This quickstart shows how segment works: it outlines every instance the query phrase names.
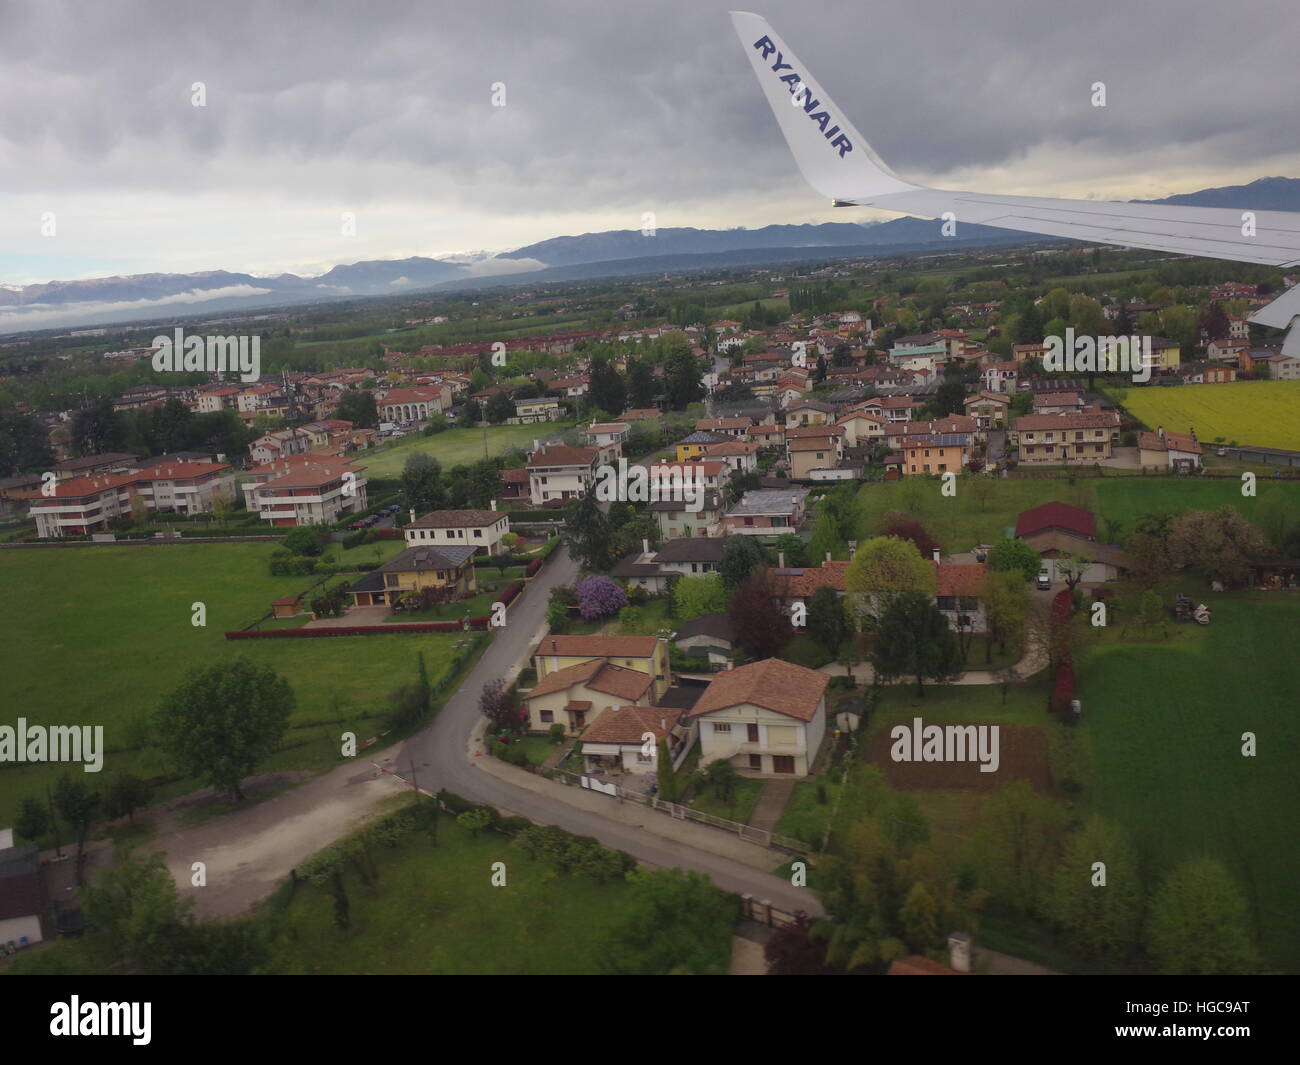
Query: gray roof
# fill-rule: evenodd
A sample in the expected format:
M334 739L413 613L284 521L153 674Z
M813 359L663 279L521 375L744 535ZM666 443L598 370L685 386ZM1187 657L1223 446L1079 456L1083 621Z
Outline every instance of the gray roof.
M695 431L678 442L678 444L718 443L731 441L733 437L729 434L709 431Z
M794 501L802 502L809 492L808 488L791 488L787 489L762 489L748 491L742 498L728 513L732 515L748 516L763 515L781 515L790 513Z
M474 546L446 545L430 545L407 548L379 567L377 572L416 572L440 569L456 569L475 553Z
M734 638L734 629L728 614L718 613L703 616L687 621L679 625L675 637L677 641L697 636L708 636L731 644Z
M655 559L657 563L672 562L721 562L725 538L721 537L702 537L676 538L669 540L656 552Z
M650 502L647 508L650 512L688 512L688 500L661 500ZM718 510L721 505L720 494L714 489L713 491L706 491L700 511Z

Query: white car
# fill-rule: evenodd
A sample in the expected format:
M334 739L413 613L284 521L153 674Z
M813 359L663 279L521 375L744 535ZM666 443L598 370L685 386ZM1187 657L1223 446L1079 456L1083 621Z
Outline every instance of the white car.
M1050 568L1045 565L1040 568L1037 579L1037 587L1041 590L1049 590L1051 587L1051 575Z

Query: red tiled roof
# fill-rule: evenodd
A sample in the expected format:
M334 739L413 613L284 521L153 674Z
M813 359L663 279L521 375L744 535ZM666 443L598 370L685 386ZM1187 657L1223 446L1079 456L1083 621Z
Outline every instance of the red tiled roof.
M659 641L657 637L651 636L551 635L547 635L539 644L535 654L565 657L591 657L648 658L654 655Z
M682 714L681 709L632 706L606 708L582 734L582 742L633 745L640 745L646 732L653 733L657 742L667 737L678 722Z
M695 717L741 704L748 703L806 722L813 720L830 678L828 674L808 669L780 659L771 658L717 674L688 714Z
M935 567L937 579L936 596L977 597L983 593L986 576L986 566L982 563L968 564L932 563Z
M1096 528L1094 515L1088 510L1060 502L1050 502L1020 513L1018 517L1015 533L1016 538L1021 538L1046 529L1059 528L1074 532L1091 540L1095 538Z

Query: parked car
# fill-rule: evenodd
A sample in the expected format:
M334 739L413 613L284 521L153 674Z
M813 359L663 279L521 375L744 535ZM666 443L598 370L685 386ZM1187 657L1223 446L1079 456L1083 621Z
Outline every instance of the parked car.
M1051 575L1049 566L1045 565L1040 568L1037 579L1037 588L1040 590L1049 590L1051 587Z
M364 520L357 520L348 524L347 529L350 531L354 531L359 530L365 527L365 523Z

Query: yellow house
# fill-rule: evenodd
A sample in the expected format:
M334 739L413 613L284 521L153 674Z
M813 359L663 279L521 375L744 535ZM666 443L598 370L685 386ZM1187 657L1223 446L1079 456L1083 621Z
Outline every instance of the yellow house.
M588 663L595 659L604 659L608 665L641 672L653 678L653 697L658 700L672 683L666 641L653 636L548 635L542 639L534 653L534 663L539 685L551 674L569 667Z
M452 588L457 599L478 590L472 560L475 550L472 546L429 545L408 548L375 570L365 575L349 589L357 606L396 605L405 593L418 593L427 588L437 589Z
M727 442L733 439L729 434L709 431L695 431L676 444L676 459L680 462L695 460L704 457L706 448L710 445Z
M614 707L649 704L653 690L652 678L648 673L611 664L606 658L601 657L549 672L523 699L528 714L530 731L547 732L556 724L562 724L567 734L578 733L605 711Z
M1179 344L1172 340L1162 337L1151 337L1151 345L1153 364L1153 370L1177 370L1181 364L1181 350Z

